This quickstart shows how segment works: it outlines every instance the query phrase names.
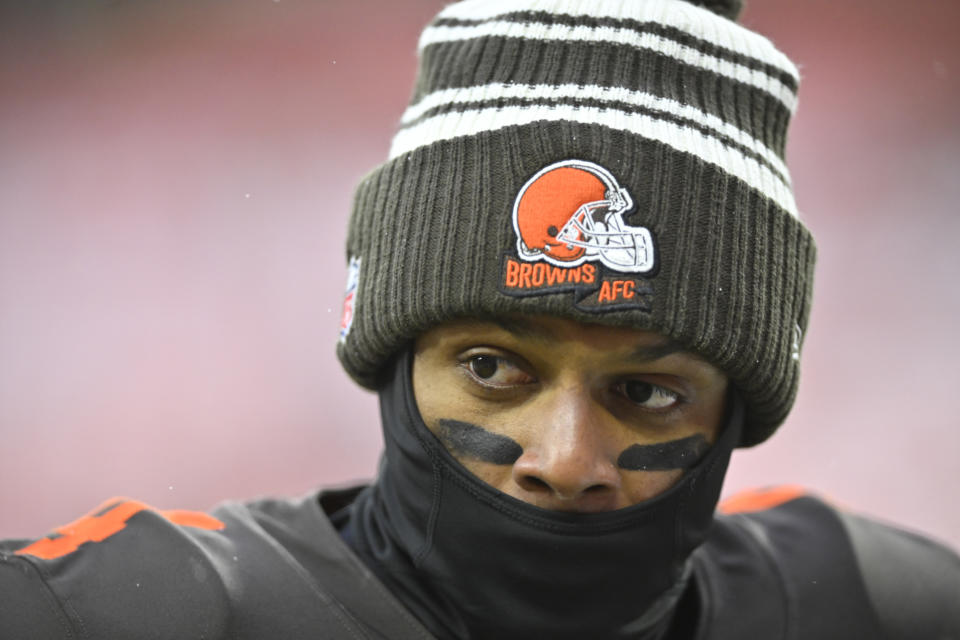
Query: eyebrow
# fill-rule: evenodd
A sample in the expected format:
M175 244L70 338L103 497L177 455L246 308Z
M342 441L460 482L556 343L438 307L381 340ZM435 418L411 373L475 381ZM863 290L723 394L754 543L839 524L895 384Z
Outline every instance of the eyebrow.
M554 333L548 328L533 324L520 317L493 317L489 321L519 338L532 340L543 343L548 343L555 339ZM655 361L677 352L681 352L702 361L698 354L686 351L684 347L667 337L662 337L659 341L652 344L644 344L638 346L626 357L630 360L643 363Z
M555 335L551 330L545 327L535 325L522 318L516 317L492 317L489 321L516 337L546 343L555 340Z
M677 352L686 352L682 346L668 338L664 338L661 342L653 344L638 345L629 355L629 359L642 362L648 362L655 361Z

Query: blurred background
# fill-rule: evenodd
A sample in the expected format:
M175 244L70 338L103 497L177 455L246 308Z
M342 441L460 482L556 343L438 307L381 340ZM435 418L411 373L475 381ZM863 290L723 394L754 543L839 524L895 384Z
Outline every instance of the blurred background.
M346 273L343 246L352 188L364 173L382 160L414 79L416 35L442 2L369 0L49 0L0 3L0 537L35 536L81 515L112 495L129 495L161 508L207 509L222 499L287 494L373 475L380 446L376 397L353 386L333 356ZM816 290L799 400L790 420L768 444L735 454L726 492L757 485L800 482L854 509L921 530L960 547L960 341L956 338L960 268L960 40L960 3L937 0L751 0L741 22L764 33L800 65L804 80L788 151L799 205L820 246Z

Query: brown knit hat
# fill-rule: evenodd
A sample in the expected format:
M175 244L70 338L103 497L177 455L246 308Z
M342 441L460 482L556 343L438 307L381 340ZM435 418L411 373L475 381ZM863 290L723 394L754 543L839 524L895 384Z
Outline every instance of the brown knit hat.
M787 416L797 390L800 344L808 320L815 249L810 233L798 219L784 157L787 126L796 106L797 70L768 40L705 8L677 0L467 0L446 7L421 35L419 79L387 160L358 186L347 242L349 279L338 354L346 370L362 385L375 389L381 368L391 355L427 328L455 318L547 313L586 322L654 330L698 353L727 373L743 394L748 410L741 447L764 441Z

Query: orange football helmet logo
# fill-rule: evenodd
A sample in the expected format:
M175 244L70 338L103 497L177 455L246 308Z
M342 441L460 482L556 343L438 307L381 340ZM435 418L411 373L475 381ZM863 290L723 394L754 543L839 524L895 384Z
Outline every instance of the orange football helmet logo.
M643 227L633 227L626 224L622 216L633 209L633 201L626 189L621 187L609 171L591 162L578 160L566 160L548 166L536 173L519 191L513 210L513 225L518 238L517 245L519 257L527 261L543 260L556 266L573 267L588 261L597 261L616 271L638 273L649 271L655 266L654 245L650 231Z

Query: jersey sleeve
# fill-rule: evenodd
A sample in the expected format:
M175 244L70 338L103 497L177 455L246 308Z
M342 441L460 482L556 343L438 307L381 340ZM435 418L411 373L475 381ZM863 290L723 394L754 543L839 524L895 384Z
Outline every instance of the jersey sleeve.
M841 512L840 517L850 537L856 559L875 610L891 640L960 638L960 557L950 549L928 538L856 515Z
M0 550L0 638L30 640L72 638L78 637L59 603L46 584L33 564L5 550Z
M927 537L841 509L812 495L799 486L785 486L744 492L725 501L720 507L723 518L749 537L761 548L784 585L785 597L795 604L797 624L809 632L798 637L824 637L835 628L859 629L869 619L874 627L868 634L849 633L844 637L881 637L887 640L933 640L960 639L960 557L949 548Z
M386 595L371 587L370 573L351 568L345 549L314 496L295 501L273 500L253 504L225 503L210 513L156 509L138 501L123 498L111 499L84 516L36 540L0 541L0 640L53 640L83 638L122 640L201 638L209 640L260 640L267 637L288 640L355 640L372 637L397 637L388 625L388 635L376 635L369 623L371 606L357 606L358 618L333 593L357 593L359 599Z
M224 554L216 552L228 542L219 534L224 524L207 514L185 511L160 511L134 500L114 498L80 518L38 539L0 542L0 640L77 638L218 637L228 616L229 604L218 567Z

